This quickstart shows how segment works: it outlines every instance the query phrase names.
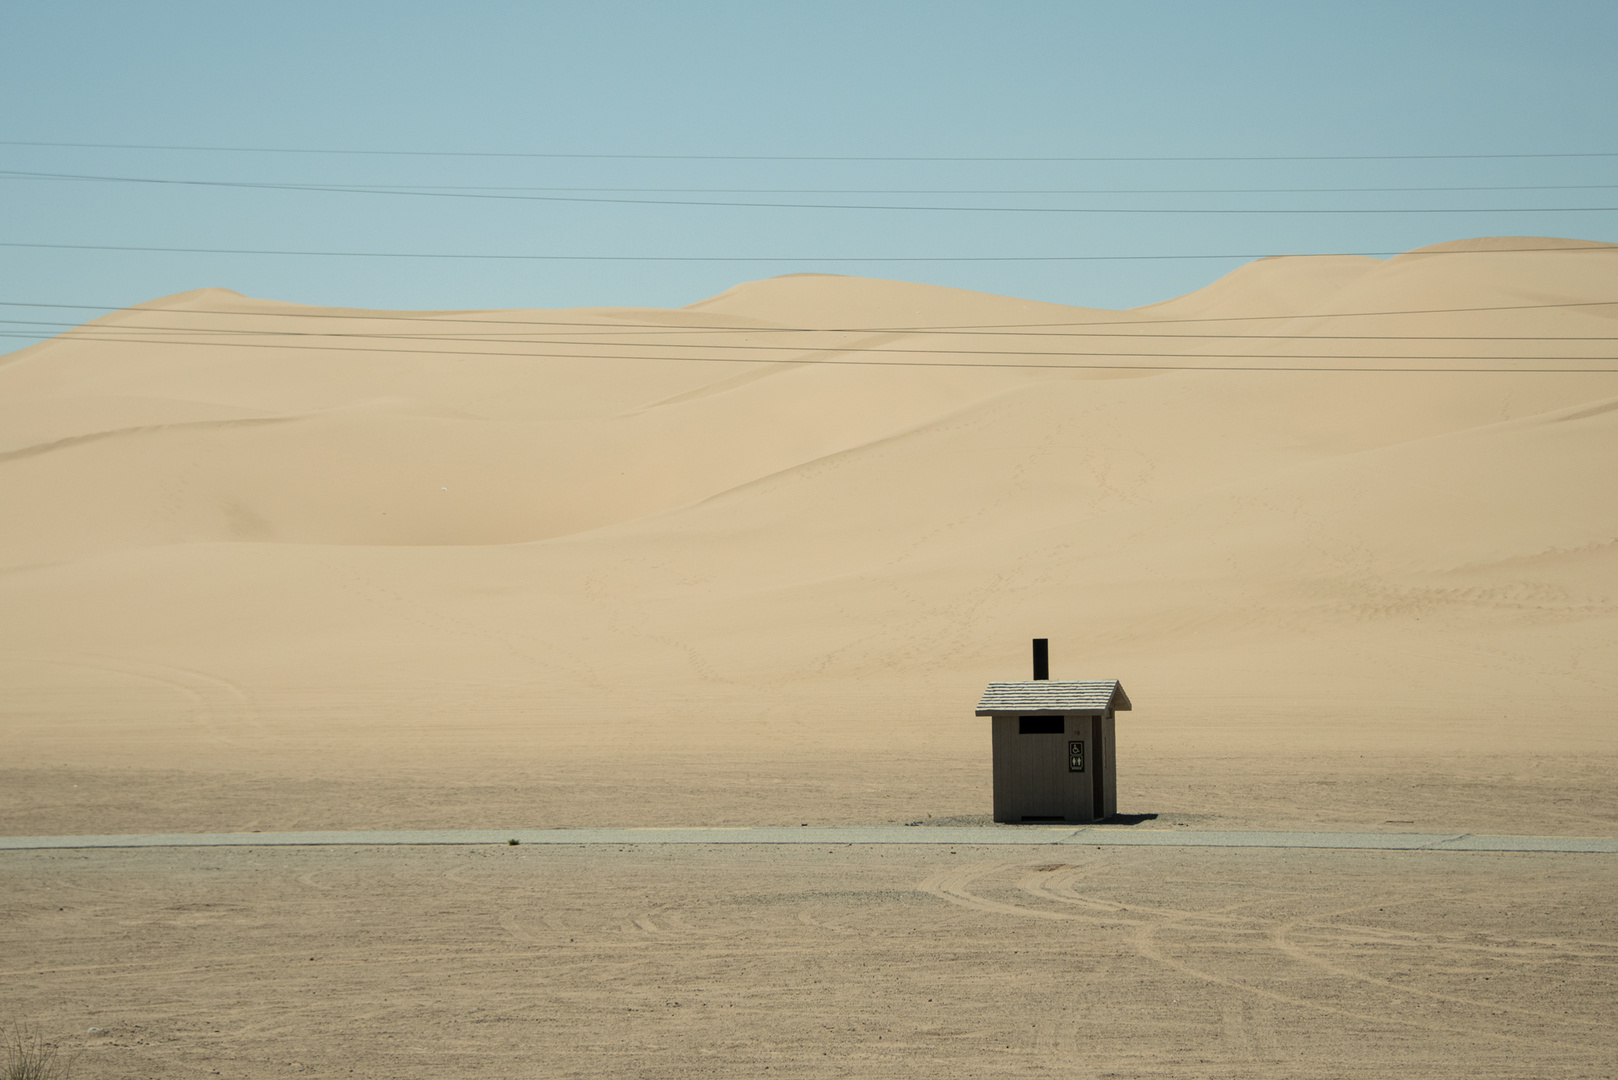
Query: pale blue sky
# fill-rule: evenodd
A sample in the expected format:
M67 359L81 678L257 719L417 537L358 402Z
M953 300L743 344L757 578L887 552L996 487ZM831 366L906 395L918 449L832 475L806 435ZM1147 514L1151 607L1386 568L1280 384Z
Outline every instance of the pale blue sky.
M1618 154L1618 4L1604 3L1018 3L862 3L331 4L13 3L0 7L0 141L556 154L1045 157ZM511 255L768 257L753 262L501 261L195 254L0 247L0 300L118 305L207 284L308 303L396 307L680 305L749 278L802 270L872 274L1097 306L1140 305L1200 286L1241 259L847 263L849 257L1167 256L1397 250L1467 235L1540 234L1618 240L1618 211L1530 212L1530 208L1618 206L1618 171L1618 156L1439 160L1063 162L737 161L391 156L95 149L0 145L0 171L142 178L377 187L743 189L736 193L608 193L618 198L1152 210L1148 213L934 212L556 202L0 177L0 241L16 243ZM1529 190L1228 193L1253 188L1525 188ZM1352 214L1159 213L1168 210L1379 210ZM1123 194L994 194L1027 190ZM1418 207L1467 213L1384 213Z

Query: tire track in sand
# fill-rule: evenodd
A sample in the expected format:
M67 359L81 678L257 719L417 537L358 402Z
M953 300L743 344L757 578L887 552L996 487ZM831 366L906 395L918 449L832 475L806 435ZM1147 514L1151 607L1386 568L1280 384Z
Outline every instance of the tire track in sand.
M108 673L155 684L175 691L191 702L191 711L203 736L215 744L228 746L263 742L267 733L255 702L241 686L223 677L189 668L127 657L85 653L48 655L16 653L6 655L5 659Z
M1271 1003L1314 1011L1374 1026L1391 1025L1463 1038L1482 1038L1519 1044L1526 1041L1554 1047L1556 1039L1517 1032L1505 1032L1483 1025L1433 1022L1393 1012L1379 1013L1335 1005L1223 975L1168 954L1158 936L1165 931L1200 923L1210 930L1254 936L1276 921L1259 914L1233 920L1232 912L1275 901L1276 897L1264 897L1205 912L1163 909L1163 919L1138 918L1141 908L1122 915L1124 905L1073 896L1066 902L1102 908L1097 914L1046 910L983 897L972 888L981 879L1013 867L1013 862L995 861L949 867L923 879L916 888L960 907L993 915L1131 927L1127 941L1141 958L1206 984L1216 986ZM1064 902L1057 888L1029 882L1030 873L1020 881L1033 896ZM1385 898L1360 907L1415 901ZM1273 941L1274 929L1269 926L1265 942ZM1278 954L1297 963L1297 958L1277 949ZM1206 924L1225 921L1223 928Z
M1326 926L1323 920L1376 908L1400 905L1394 902L1382 901L1356 905L1308 917L1300 917L1276 923L1270 932L1270 942L1274 948L1297 962L1316 967L1337 977L1370 984L1398 993L1485 1011L1514 1013L1543 1022L1581 1028L1603 1028L1602 1024L1508 1004L1484 1002L1476 999L1403 985L1337 964L1315 954L1290 939L1292 932L1300 926L1315 926L1327 932L1350 929ZM1437 951L1446 948L1435 934L1415 944ZM1430 901L1432 897L1425 895L1402 902L1406 904ZM1555 890L1547 888L1533 891L1541 893Z

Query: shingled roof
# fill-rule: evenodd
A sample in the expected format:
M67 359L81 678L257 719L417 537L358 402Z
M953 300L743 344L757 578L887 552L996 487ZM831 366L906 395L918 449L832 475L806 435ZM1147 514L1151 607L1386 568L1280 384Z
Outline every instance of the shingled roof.
M1031 714L1055 714L1130 710L1132 705L1118 680L1059 681L1041 680L990 683L978 705L976 715L983 716L1012 713Z

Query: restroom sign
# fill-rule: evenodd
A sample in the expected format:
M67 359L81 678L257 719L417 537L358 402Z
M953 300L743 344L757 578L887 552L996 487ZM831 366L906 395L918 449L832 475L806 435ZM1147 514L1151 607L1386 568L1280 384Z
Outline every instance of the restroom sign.
M1085 745L1082 740L1068 741L1069 772L1080 773L1085 772Z

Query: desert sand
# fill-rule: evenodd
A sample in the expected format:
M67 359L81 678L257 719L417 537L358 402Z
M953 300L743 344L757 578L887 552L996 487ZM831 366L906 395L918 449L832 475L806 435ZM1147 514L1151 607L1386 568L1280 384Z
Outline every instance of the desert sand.
M1609 857L1396 852L1065 850L1048 855L963 848L545 848L6 853L7 989L80 1056L81 1074L102 1077L347 1075L385 1077L977 1077L1599 1077L1613 1074L1614 968L1618 955Z
M1609 832L1618 819L1609 773L1617 668L1618 374L1530 374L1458 369L1617 368L1618 247L1532 237L1458 242L1389 259L1308 257L1260 259L1190 295L1120 313L897 282L803 274L747 283L682 309L395 313L313 309L208 288L114 313L0 362L0 666L7 833L228 828L881 821L986 811L985 727L971 709L988 679L1026 677L1028 638L1050 637L1054 678L1121 678L1139 707L1120 728L1121 810L1219 814L1224 825L1379 824L1387 819L1492 832ZM1423 781L1466 788L1460 803L1428 799ZM1429 373L1301 371L1310 367L1427 368Z
M1136 706L1119 720L1119 808L1157 827L1404 829L1583 835L1618 832L1618 350L1618 245L1521 237L1457 241L1392 257L1280 257L1256 261L1191 294L1125 312L1064 306L902 282L807 274L752 281L683 308L393 312L314 308L205 288L140 304L0 359L0 831L8 835L317 828L987 821L988 725L971 714L984 682L1026 676L1028 638L1051 638L1053 678L1121 678ZM1051 870L1000 852L663 852L274 853L5 854L7 945L17 1001L39 1023L103 1029L83 1046L104 1076L187 1071L507 1074L788 1074L1343 1075L1325 1063L1443 1076L1461 1056L1478 1075L1610 1075L1614 994L1611 857L1111 851ZM699 1039L670 1000L730 1016Z

